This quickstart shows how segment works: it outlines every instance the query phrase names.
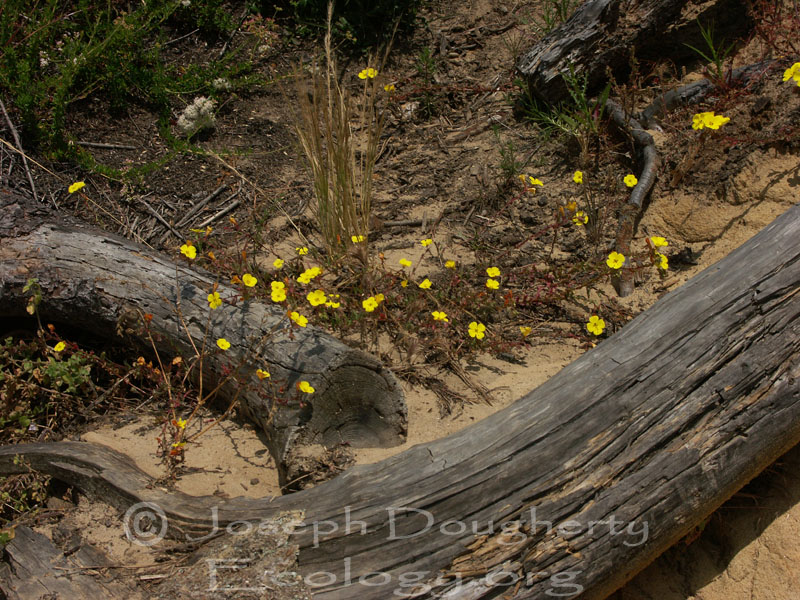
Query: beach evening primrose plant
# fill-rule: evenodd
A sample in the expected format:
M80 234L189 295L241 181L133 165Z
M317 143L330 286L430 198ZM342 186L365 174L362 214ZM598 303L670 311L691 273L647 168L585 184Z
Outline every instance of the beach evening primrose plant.
M793 80L800 88L800 62L795 62L792 66L785 70L783 77L783 82L788 82L786 81Z
M692 128L696 130L702 129L706 127L710 129L719 129L720 126L730 121L730 117L725 117L721 115L715 115L713 111L709 112L696 113L693 118Z
M307 247L296 247L296 251L298 255L303 256L308 254L309 250Z
M284 264L284 260L278 258L273 261L273 265L276 269L280 269L282 268Z
M583 174L581 171L577 170L578 171L575 171L573 176L573 180L575 183L582 184L583 182Z
M181 254L192 260L196 258L197 252L195 246L189 241L188 241L180 247Z
M267 371L259 368L258 370L257 368L256 374L260 381L270 377L270 373Z
M306 327L308 323L308 319L304 316L295 311L291 311L290 316L291 320L299 326L302 327Z
M65 342L61 341L54 346L54 351L57 352L62 352L66 347L66 346Z
M311 386L308 381L300 381L297 386L300 391L308 394L312 394L315 392L315 388Z
M625 176L624 180L623 180L626 185L626 186L631 188L636 186L638 182L638 179L633 174L629 174Z
M412 265L412 261L403 258L399 260L399 264L402 266L407 268L411 266Z
M495 290L499 289L499 283L496 279L488 278L485 284L487 288Z
M286 292L284 283L279 281L272 281L271 284L271 298L273 302L282 302L286 300Z
M372 296L362 301L362 306L366 312L373 312L378 306L378 301Z
M449 322L449 319L447 317L446 313L441 311L434 311L430 314L432 314L434 320L437 321L442 321Z
M221 306L222 302L221 298L218 292L215 291L207 296L210 309L214 310Z
M468 330L469 336L475 338L479 340L484 338L485 334L486 326L479 322L474 321L469 323Z
M432 286L432 282L427 278L425 278L419 285L420 288L424 289L428 289Z
M359 72L358 77L363 80L375 78L378 74L377 70L373 68L369 67L370 68L366 68Z
M487 275L491 278L499 277L501 273L498 267L490 267L486 269L486 271Z
M610 253L607 259L606 263L610 268L615 269L620 269L625 261L625 256L622 254L615 251Z
M257 283L257 278L248 273L245 273L242 277L242 281L246 287L254 287Z
M423 247L425 247L429 246L432 242L433 241L431 238L427 238L420 241L420 242Z
M588 331L596 336L601 335L605 327L605 323L603 319L596 315L590 316L590 318L586 326Z
M216 342L217 346L222 350L224 351L228 350L231 346L230 342L228 341L224 338L218 338Z
M307 299L311 305L315 307L326 303L327 299L326 295L322 289L318 289L314 291L307 294Z

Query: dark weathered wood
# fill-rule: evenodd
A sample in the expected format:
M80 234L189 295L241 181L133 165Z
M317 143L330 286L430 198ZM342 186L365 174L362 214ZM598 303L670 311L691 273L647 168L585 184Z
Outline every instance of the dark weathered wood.
M268 519L285 509L305 510L305 523L291 538L299 547L299 569L315 586L315 599L388 598L398 589L408 590L414 577L432 587L420 597L481 598L498 591L509 579L522 578L516 598L544 598L550 592L604 598L700 522L756 474L800 440L800 206L795 206L739 249L667 295L621 330L508 408L448 438L416 447L378 464L355 467L318 487L272 500L180 499L170 507L185 513L172 532L194 519L192 532L213 523L211 508L216 503L219 528L237 519ZM137 500L169 503L166 492L145 487L146 478L115 453L82 443L0 447L0 472L22 471L12 458L20 454L35 467L77 484L86 481L122 508ZM369 587L358 580L372 572L388 574L389 583ZM96 483L111 478L113 486ZM435 581L441 571L451 576Z
M130 335L119 342L147 351L151 344L143 333L141 315L151 314L150 330L160 338L161 353L195 357L194 347L204 348L204 391L212 390L228 368L238 368L239 379L228 378L219 392L222 399L238 398L240 405L266 433L272 453L284 476L290 467L295 440L301 435L306 442L332 446L346 441L353 447L390 446L404 442L406 430L406 409L401 390L393 374L376 359L341 342L314 327L296 328L287 317L285 307L240 300L210 311L207 297L215 283L211 275L176 263L140 245L68 219L7 190L0 190L0 316L25 316L26 295L23 289L29 278L36 278L44 293L39 312L49 322L61 322L112 338L122 329ZM274 410L274 402L255 374L260 367L270 371L276 395L287 401ZM217 288L222 299L235 299L241 292L221 283ZM311 398L295 388L300 380L308 380L316 390ZM223 354L214 343L222 336L232 344Z
M105 555L96 548L85 544L66 555L46 537L24 526L14 528L14 538L4 547L5 561L0 569L0 590L8 600L40 600L44 598L79 600L117 599L122 600L140 600L146 597L141 591L119 580L113 572L104 572L103 568L111 564Z
M646 0L636 3L623 2L619 0L588 0L579 7L570 19L549 33L519 59L517 68L528 84L530 93L550 104L568 99L568 93L563 78L571 66L579 76L587 75L590 94L606 84L610 70L620 82L626 80L629 73L631 51L639 61L659 61L670 60L680 64L690 60L698 60L699 55L687 45L706 51L697 21L705 27L713 24L717 42L723 38L730 42L736 39L744 39L751 25L746 3L741 0L709 0L699 3L686 0Z

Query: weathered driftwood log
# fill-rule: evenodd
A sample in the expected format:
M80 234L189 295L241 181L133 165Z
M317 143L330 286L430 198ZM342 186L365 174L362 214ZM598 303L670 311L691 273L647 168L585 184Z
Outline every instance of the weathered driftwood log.
M98 576L98 572L112 564L103 553L94 547L80 542L66 553L59 549L45 536L32 530L28 527L22 526L14 529L14 538L3 548L7 562L0 564L0 589L7 600L28 600L44 598L66 598L77 600L97 600L103 598L129 598L133 600L143 600L147 596L115 577L114 571Z
M299 568L320 599L388 598L420 586L422 598L483 598L504 590L519 598L544 598L554 594L603 599L690 530L765 467L800 440L800 206L794 207L737 250L666 296L619 331L508 408L448 438L415 447L381 463L357 467L317 487L274 500L192 498L146 487L149 479L116 452L81 443L41 444L0 448L0 473L25 470L12 459L19 454L32 466L79 485L124 508L137 501L153 501L165 515L164 532L176 535L223 527L239 519L262 520L292 508L305 511L305 523L291 537L299 547ZM155 508L136 506L126 514L128 521L137 510Z
M211 312L207 298L215 283L211 275L176 263L140 245L59 216L7 190L0 192L0 316L24 316L28 294L22 290L29 278L36 278L44 293L39 314L49 322L63 322L100 335L114 336L124 328L133 336L126 342L147 351L151 345L142 332L141 321L144 314L153 315L149 325L154 335L166 340L160 351L194 358L196 348L204 348L204 390L210 390L222 379L221 398L238 397L241 406L266 433L270 449L284 475L290 477L296 439L330 446L345 442L355 447L396 445L403 442L406 431L406 409L402 392L393 375L373 357L354 349L315 328L293 326L283 307L250 301L226 302ZM269 371L276 390L283 386L286 403L277 406L255 374L260 367ZM295 386L301 380L308 380L316 391L303 407ZM241 291L219 284L218 291L223 300L240 297ZM220 352L214 342L223 337L232 344L228 352ZM223 376L232 369L238 369L238 378Z
M746 5L742 0L709 0L700 2L687 0L644 0L633 5L617 0L588 0L579 7L571 18L548 34L520 58L516 67L528 83L530 93L550 104L569 98L563 77L572 67L578 76L587 75L590 93L606 84L609 69L619 81L627 80L632 51L639 61L672 61L680 63L699 57L688 45L701 49L706 48L698 23L705 27L713 26L716 42L723 38L728 41L745 38L751 24Z

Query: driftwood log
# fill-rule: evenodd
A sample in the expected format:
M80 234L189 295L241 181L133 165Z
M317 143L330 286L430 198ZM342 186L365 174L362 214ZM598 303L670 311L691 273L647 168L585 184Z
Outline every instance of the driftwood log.
M195 538L203 532L253 528L240 521L259 522L293 509L304 511L304 522L290 537L299 546L298 567L318 599L384 599L419 589L421 598L476 599L494 597L502 591L516 598L574 597L603 599L672 545L763 469L800 440L800 206L794 207L741 247L663 298L616 333L508 408L448 438L415 447L380 463L356 467L314 488L271 500L194 498L159 489L122 454L81 442L0 447L0 472L19 472L28 468L12 460L19 455L28 465L75 484L126 511L126 524L141 524L137 511L152 513L156 534Z
M631 53L640 61L660 62L668 59L681 65L700 56L688 46L706 50L698 23L704 27L713 26L716 42L724 38L728 41L745 38L752 25L745 0L644 0L635 4L618 0L588 0L581 5L567 21L550 32L518 60L517 69L526 80L531 94L548 103L557 103L569 97L563 76L569 74L571 67L578 76L587 75L590 94L604 86L610 71L618 81L626 81L629 74Z
M223 381L219 396L230 399L237 395L242 409L265 431L271 452L285 480L292 480L296 444L318 443L329 447L345 442L355 447L399 445L405 439L407 414L402 392L393 374L372 357L348 346L312 326L297 327L288 319L284 307L240 300L242 291L220 284L217 288L222 300L230 300L211 312L207 298L216 282L210 274L176 263L140 245L68 219L5 189L0 194L0 317L24 317L28 294L22 290L29 278L36 278L44 293L39 312L47 322L61 322L111 339L126 330L129 339L120 341L145 352L151 345L143 331L142 316L153 315L149 325L153 336L169 341L159 349L165 354L193 357L205 344L204 389L210 390ZM281 405L259 384L256 369L268 369L277 388L284 387ZM295 384L306 379L315 389L312 402L302 403ZM222 336L232 344L227 352L218 351L214 341ZM224 377L231 368L238 369L239 377Z

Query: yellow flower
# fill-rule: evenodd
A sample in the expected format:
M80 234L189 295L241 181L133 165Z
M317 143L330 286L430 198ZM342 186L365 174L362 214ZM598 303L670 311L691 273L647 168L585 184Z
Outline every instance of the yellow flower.
M351 240L353 243L357 243L364 242L366 238L362 235L353 235L352 237L351 235Z
M696 130L702 129L705 127L712 129L719 129L720 126L730 121L730 117L725 117L721 115L715 115L713 111L709 112L696 113L693 118L692 128Z
M62 341L59 341L54 347L54 351L57 352L61 352L66 348L66 344Z
M309 394L311 394L315 392L315 388L310 385L309 382L305 381L301 381L298 385L298 389L303 392Z
M664 237L652 236L650 240L652 244L655 248L668 246L668 243Z
M210 308L213 310L219 307L222 303L221 297L217 291L210 294L207 297Z
M423 247L427 247L428 246L432 243L432 239L428 238L426 239L424 239L420 242Z
M283 268L284 262L282 259L278 258L274 261L273 262L273 266L277 269Z
M185 446L187 442L183 441L181 442L177 442L172 444L171 447L174 448L181 448Z
M270 373L267 371L259 368L256 372L257 377L261 380L265 379L270 377Z
M469 325L469 336L480 340L484 338L485 334L486 326L481 323L473 321Z
M389 93L393 93L395 90L395 85L390 83L391 84L387 84L384 86L384 90Z
M328 300L325 304L326 307L333 308L339 308L341 305L339 301L340 295L338 294L329 294Z
M534 185L543 186L543 182L540 180L531 176L528 177L528 178L530 185Z
M798 62L793 64L790 68L786 69L783 76L783 83L791 79L797 82L797 85L800 86L800 62Z
M307 299L311 305L315 307L319 305L327 302L327 297L323 290L319 289L307 294Z
M312 277L308 269L302 273L302 274L297 277L297 281L303 284L307 284L311 281Z
M203 232L206 236L210 235L213 230L211 226L210 225L203 229L195 229L193 228L189 230L194 233L203 234Z
M380 293L379 293L374 296L376 302L379 303L383 302L385 299L385 298L384 294Z
M605 327L605 323L603 319L594 314L589 320L586 326L588 331L594 335L599 336L603 331Z
M408 280L405 279L401 281L401 287L405 288L406 287L408 286Z
M441 311L433 311L432 314L434 320L438 321L442 321L449 322L449 319L447 317L446 313Z
M519 329L524 338L531 334L532 328L529 326L520 326Z
M412 261L403 258L399 260L399 264L406 268L411 266L412 265Z
M224 338L219 338L216 342L217 346L224 351L229 349L231 346L230 342L229 342Z
M499 289L499 283L496 279L489 278L486 282L486 287L490 289Z
M492 278L500 276L501 273L498 267L490 267L486 269L487 276L492 277Z
M624 179L624 183L629 187L633 187L637 185L638 181L634 174L627 174Z
M362 70L357 76L361 79L365 79L369 78L371 79L376 77L378 73L374 68L369 67Z
M271 297L272 301L277 303L286 300L286 292L283 287L277 288L273 287L271 293Z
M577 211L572 219L575 224L580 226L585 225L588 221L588 216L582 211Z
M659 259L659 263L658 268L662 269L663 270L667 270L668 268L668 259L666 255L660 253L656 253L656 257Z
M185 256L190 259L196 259L196 249L193 244L189 240L185 244L180 247L180 252Z
M307 247L296 247L296 251L300 256L307 255L309 251Z
M625 260L625 256L615 251L610 253L608 257L606 262L609 267L613 269L617 269L621 268Z
M362 301L362 305L366 312L372 312L378 307L378 303L375 298L372 296Z
M257 283L257 278L248 273L246 273L242 276L242 280L245 286L250 287L254 287Z
M419 285L420 288L425 289L429 289L432 285L431 281L427 278L425 278Z
M451 269L455 269L456 265L456 262L452 260L449 260L445 262L445 268Z
M85 186L85 182L81 181L73 183L68 189L69 193L73 193L81 189Z
M308 323L308 319L302 315L295 311L291 311L290 316L291 320L295 322L298 326L302 327L306 327Z
M573 176L573 180L575 183L582 184L583 182L583 174L580 170L576 170Z
M185 429L187 422L188 421L183 419L180 418L176 419L175 424L179 429Z

